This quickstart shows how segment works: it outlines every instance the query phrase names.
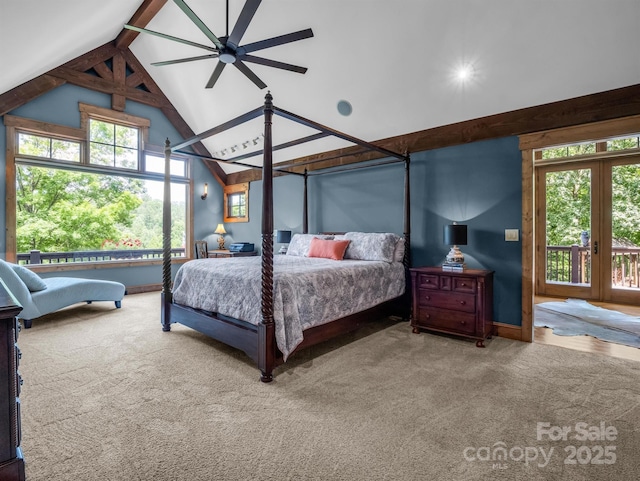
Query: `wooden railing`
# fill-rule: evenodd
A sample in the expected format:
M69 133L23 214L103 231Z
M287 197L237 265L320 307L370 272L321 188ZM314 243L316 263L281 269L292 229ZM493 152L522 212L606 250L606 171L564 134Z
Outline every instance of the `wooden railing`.
M554 282L577 284L590 284L591 280L591 247L583 247L576 245L570 246L547 246L547 281ZM612 287L640 289L640 247L612 247Z
M134 250L103 250L87 251L65 252L42 252L38 250L33 250L28 253L18 253L17 258L19 264L27 264L31 265L40 264L61 264L79 262L93 262L136 259L162 259L162 249L138 249ZM185 257L185 248L172 248L171 253L172 257Z

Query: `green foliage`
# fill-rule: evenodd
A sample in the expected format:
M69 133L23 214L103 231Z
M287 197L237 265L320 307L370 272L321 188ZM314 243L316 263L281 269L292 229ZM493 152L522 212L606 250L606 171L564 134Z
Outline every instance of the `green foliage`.
M131 228L126 231L123 227L123 232L129 232L130 236L140 240L145 248L152 248L157 249L163 247L162 219L163 201L156 199L152 199L145 195L145 200L132 214L133 218ZM171 247L183 247L185 243L185 202L172 200L171 217L172 222L171 233Z
M612 168L612 202L613 206L612 221L612 230L614 239L628 239L636 245L640 245L640 164L632 164L628 165L616 166Z
M591 232L591 211L590 207L591 199L591 178L589 169L579 169L566 171L548 172L546 176L546 192L547 204L546 208L547 220L547 245L560 246L568 246L580 243L580 236L583 231Z
M122 226L130 226L133 219L132 214L142 202L140 196L144 191L143 181L135 179L35 167L18 166L16 178L17 192L17 243L18 253L36 249L46 252L86 250L99 249L105 239L118 238Z
M35 167L17 166L17 252L27 252L33 249L45 252L64 252L107 249L162 249L162 201L151 197L146 193L145 181L123 177ZM172 204L172 247L184 247L185 238L185 201L173 199Z
M547 214L547 245L560 246L568 246L580 243L580 235L582 231L591 232L590 218L591 214L591 178L589 168L546 173ZM617 239L627 239L636 245L640 245L640 164L612 166L612 238Z

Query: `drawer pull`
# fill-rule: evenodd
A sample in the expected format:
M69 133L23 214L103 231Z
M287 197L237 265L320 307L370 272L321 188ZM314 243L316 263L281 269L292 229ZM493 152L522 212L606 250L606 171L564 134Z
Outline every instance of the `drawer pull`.
M424 296L425 300L430 300L431 299L430 296L425 296L425 298Z
M426 314L425 317L427 319L431 318L430 317L430 314Z
M462 281L461 286L466 287L467 284L463 282Z
M460 321L461 326L462 325L465 325L466 323L466 321Z
M430 283L430 281L428 278L426 281L425 279L425 283Z
M462 300L464 301L460 301L461 306L462 305L465 305L466 303L466 301Z

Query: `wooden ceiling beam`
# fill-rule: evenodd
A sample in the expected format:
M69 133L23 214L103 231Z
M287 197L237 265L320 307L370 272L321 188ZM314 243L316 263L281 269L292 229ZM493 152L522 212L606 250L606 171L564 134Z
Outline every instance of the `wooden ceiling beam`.
M142 4L134 14L127 24L142 28L146 27L147 25L155 16L167 2L167 0L144 0ZM132 42L140 33L124 28L116 38L114 44L116 48L123 50L128 49Z
M12 89L0 95L0 116L1 116L27 103L41 95L54 89L67 82L63 79L45 74Z
M95 76L64 67L59 67L50 71L49 75L57 77L75 85L103 93L121 95L135 101L158 108L163 107L166 101L155 94L138 89L126 87L125 85L118 85L111 81Z
M88 52L60 66L70 69L84 72L92 68L97 64L102 63L109 60L120 51L114 47L113 42L109 42Z

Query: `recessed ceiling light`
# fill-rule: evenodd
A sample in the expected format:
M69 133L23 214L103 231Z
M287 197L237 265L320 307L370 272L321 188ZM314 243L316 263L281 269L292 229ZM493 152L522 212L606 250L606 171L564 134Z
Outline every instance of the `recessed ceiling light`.
M460 82L465 82L473 78L475 72L471 65L463 65L458 67L455 73L455 78Z
M342 115L345 116L349 116L352 112L352 107L350 103L348 101L344 100L340 100L337 105L338 112Z

